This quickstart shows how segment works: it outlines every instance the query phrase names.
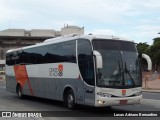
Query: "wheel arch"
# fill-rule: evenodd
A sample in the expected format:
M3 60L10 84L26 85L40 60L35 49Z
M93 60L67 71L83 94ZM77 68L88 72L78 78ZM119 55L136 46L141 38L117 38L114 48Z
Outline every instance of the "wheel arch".
M18 93L18 87L20 86L22 89L22 86L20 82L18 82L16 86L16 93Z
M70 85L66 85L63 91L63 99L64 101L68 91L71 90L73 91L75 99L75 104L76 102L76 94L74 88Z

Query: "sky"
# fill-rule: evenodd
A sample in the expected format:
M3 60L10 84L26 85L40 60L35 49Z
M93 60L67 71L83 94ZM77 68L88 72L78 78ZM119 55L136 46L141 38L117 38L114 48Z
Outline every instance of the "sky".
M64 25L73 25L81 27L84 27L85 34L89 34L89 33L101 35L113 35L128 38L135 41L137 43L141 42L145 42L151 45L153 42L153 38L160 37L160 34L158 34L160 31L160 0L0 0L0 31L7 29L24 29L28 30L35 29L53 29L59 32Z

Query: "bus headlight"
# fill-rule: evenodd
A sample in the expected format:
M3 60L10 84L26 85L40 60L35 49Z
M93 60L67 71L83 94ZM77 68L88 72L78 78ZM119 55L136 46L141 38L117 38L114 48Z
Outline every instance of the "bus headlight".
M98 95L102 97L111 97L111 95L107 93L98 92L97 95Z
M98 100L97 99L98 104L104 104L105 102L106 101Z

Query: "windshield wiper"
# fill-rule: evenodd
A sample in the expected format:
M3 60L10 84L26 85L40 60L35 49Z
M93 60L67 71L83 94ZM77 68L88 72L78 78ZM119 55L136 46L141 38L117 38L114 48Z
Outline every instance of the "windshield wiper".
M129 76L133 84L134 87L135 85L135 83L132 76L131 75L129 70L127 69L126 62L125 63L125 68L124 73L128 73ZM123 79L123 81L124 81L124 80Z
M130 72L127 68L126 61L125 63L125 67L126 68L122 69L119 62L118 60L119 72L118 73L112 76L112 77L116 77L117 80L122 74L122 85L125 85L125 74L124 76L125 73L128 74L132 82L132 85L135 86L135 83L132 76L131 76ZM117 82L117 83L120 81L116 80L114 81L108 81L111 82Z

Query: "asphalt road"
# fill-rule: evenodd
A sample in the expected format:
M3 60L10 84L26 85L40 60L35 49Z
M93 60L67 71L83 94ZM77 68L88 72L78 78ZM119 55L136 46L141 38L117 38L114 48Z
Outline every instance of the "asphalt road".
M39 112L46 111L48 111L43 113L48 116L52 116L53 117L33 118L23 118L25 120L54 120L52 119L59 120L70 120L75 119L79 120L83 119L86 120L90 119L95 120L99 119L110 120L122 120L120 119L126 120L130 119L131 120L135 120L137 117L106 117L109 116L113 116L113 113L118 114L121 112L123 114L130 112L128 113L133 113L135 111L147 111L155 113L158 111L160 112L160 101L159 97L160 93L146 93L148 92L143 93L144 98L141 104L139 105L118 106L115 106L110 109L106 108L96 108L84 106L79 106L78 105L77 110L71 111L64 107L62 102L55 101L46 99L29 97L25 97L25 99L19 99L16 94L10 93L5 91L5 85L4 83L0 83L0 111L19 111L23 112L30 111L41 111ZM160 118L156 117L138 117L141 120L157 120ZM2 119L7 120L16 120L20 119L21 120L22 118L0 118L0 120Z
M160 100L160 93L154 92L143 92L143 98L147 99L151 99Z

